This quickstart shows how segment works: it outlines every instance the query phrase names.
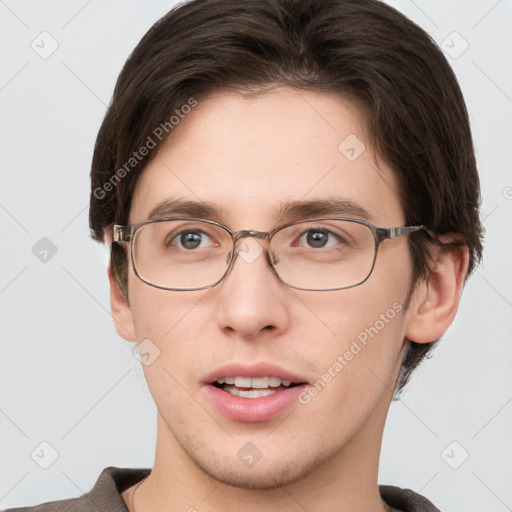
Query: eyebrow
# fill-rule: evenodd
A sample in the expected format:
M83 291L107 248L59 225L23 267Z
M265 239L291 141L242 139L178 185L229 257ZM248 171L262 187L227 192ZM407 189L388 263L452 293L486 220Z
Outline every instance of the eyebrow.
M337 198L329 198L325 199L320 199L305 201L286 201L280 208L276 214L277 222L285 222L299 218L326 216L331 216L352 217L368 221L372 220L371 214L364 208L353 201Z
M286 201L273 213L277 223L283 223L297 219L327 216L351 217L371 221L373 216L363 207L352 201L334 197L334 198L292 201ZM211 219L219 221L226 215L225 210L214 203L209 202L185 200L177 198L164 200L158 204L149 212L148 220L163 218L179 215Z
M172 215L181 215L202 218L218 218L222 216L221 208L219 208L212 203L186 200L177 198L178 199L168 199L159 203L149 212L148 219L149 220L168 217Z

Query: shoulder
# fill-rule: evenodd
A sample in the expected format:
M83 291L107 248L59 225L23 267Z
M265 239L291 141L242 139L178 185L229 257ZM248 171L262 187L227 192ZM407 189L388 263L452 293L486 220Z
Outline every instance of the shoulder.
M75 512L90 511L92 508L84 508L83 500L81 496L80 498L76 498L44 503L34 506L18 508L11 508L4 511L5 512Z
M6 509L4 512L96 512L99 510L109 510L109 512L124 512L128 511L120 494L125 490L150 474L151 470L147 469L121 468L110 466L103 470L91 490L79 497L43 503L38 505L27 507Z
M387 505L402 512L441 512L433 503L423 496L409 489L404 489L394 486L384 485L380 485L379 490L382 498Z

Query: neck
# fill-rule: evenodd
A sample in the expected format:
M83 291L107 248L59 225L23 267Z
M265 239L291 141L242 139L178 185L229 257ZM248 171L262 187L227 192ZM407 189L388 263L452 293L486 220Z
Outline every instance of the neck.
M162 417L158 414L156 455L154 466L150 475L138 488L133 501L135 509L130 512L162 512L172 510L215 512L238 509L243 502L244 512L266 512L270 509L291 512L310 510L325 512L382 512L391 510L381 500L377 484L379 456L385 419L389 403L377 408L356 436L346 443L341 451L300 479L285 486L274 489L251 489L232 486L219 481L206 474L196 466L178 443Z

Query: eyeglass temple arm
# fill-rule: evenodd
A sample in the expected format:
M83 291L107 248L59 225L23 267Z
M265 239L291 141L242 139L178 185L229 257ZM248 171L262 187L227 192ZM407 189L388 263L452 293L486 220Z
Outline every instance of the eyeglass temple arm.
M125 226L117 225L117 224L113 226L113 242L129 242L131 239L131 230L130 226Z
M378 228L377 231L378 241L381 242L386 239L391 239L408 234L410 234L421 230L425 230L430 237L437 241L438 239L435 234L425 227L426 226L420 225L422 226L410 226L400 227L382 228Z

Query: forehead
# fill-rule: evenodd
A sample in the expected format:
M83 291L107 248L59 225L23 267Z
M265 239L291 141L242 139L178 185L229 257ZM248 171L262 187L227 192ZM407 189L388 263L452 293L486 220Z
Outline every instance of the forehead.
M397 223L403 220L394 173L382 162L376 159L365 129L363 116L354 104L332 95L283 88L255 96L245 96L235 93L215 93L198 102L194 108L180 119L166 143L144 171L136 187L129 218L130 222L147 219L156 207L167 201L179 199L191 202L206 203L215 209L217 215L205 214L234 227L237 222L255 229L269 229L289 203L325 200L343 201L361 209L363 215L382 225Z

